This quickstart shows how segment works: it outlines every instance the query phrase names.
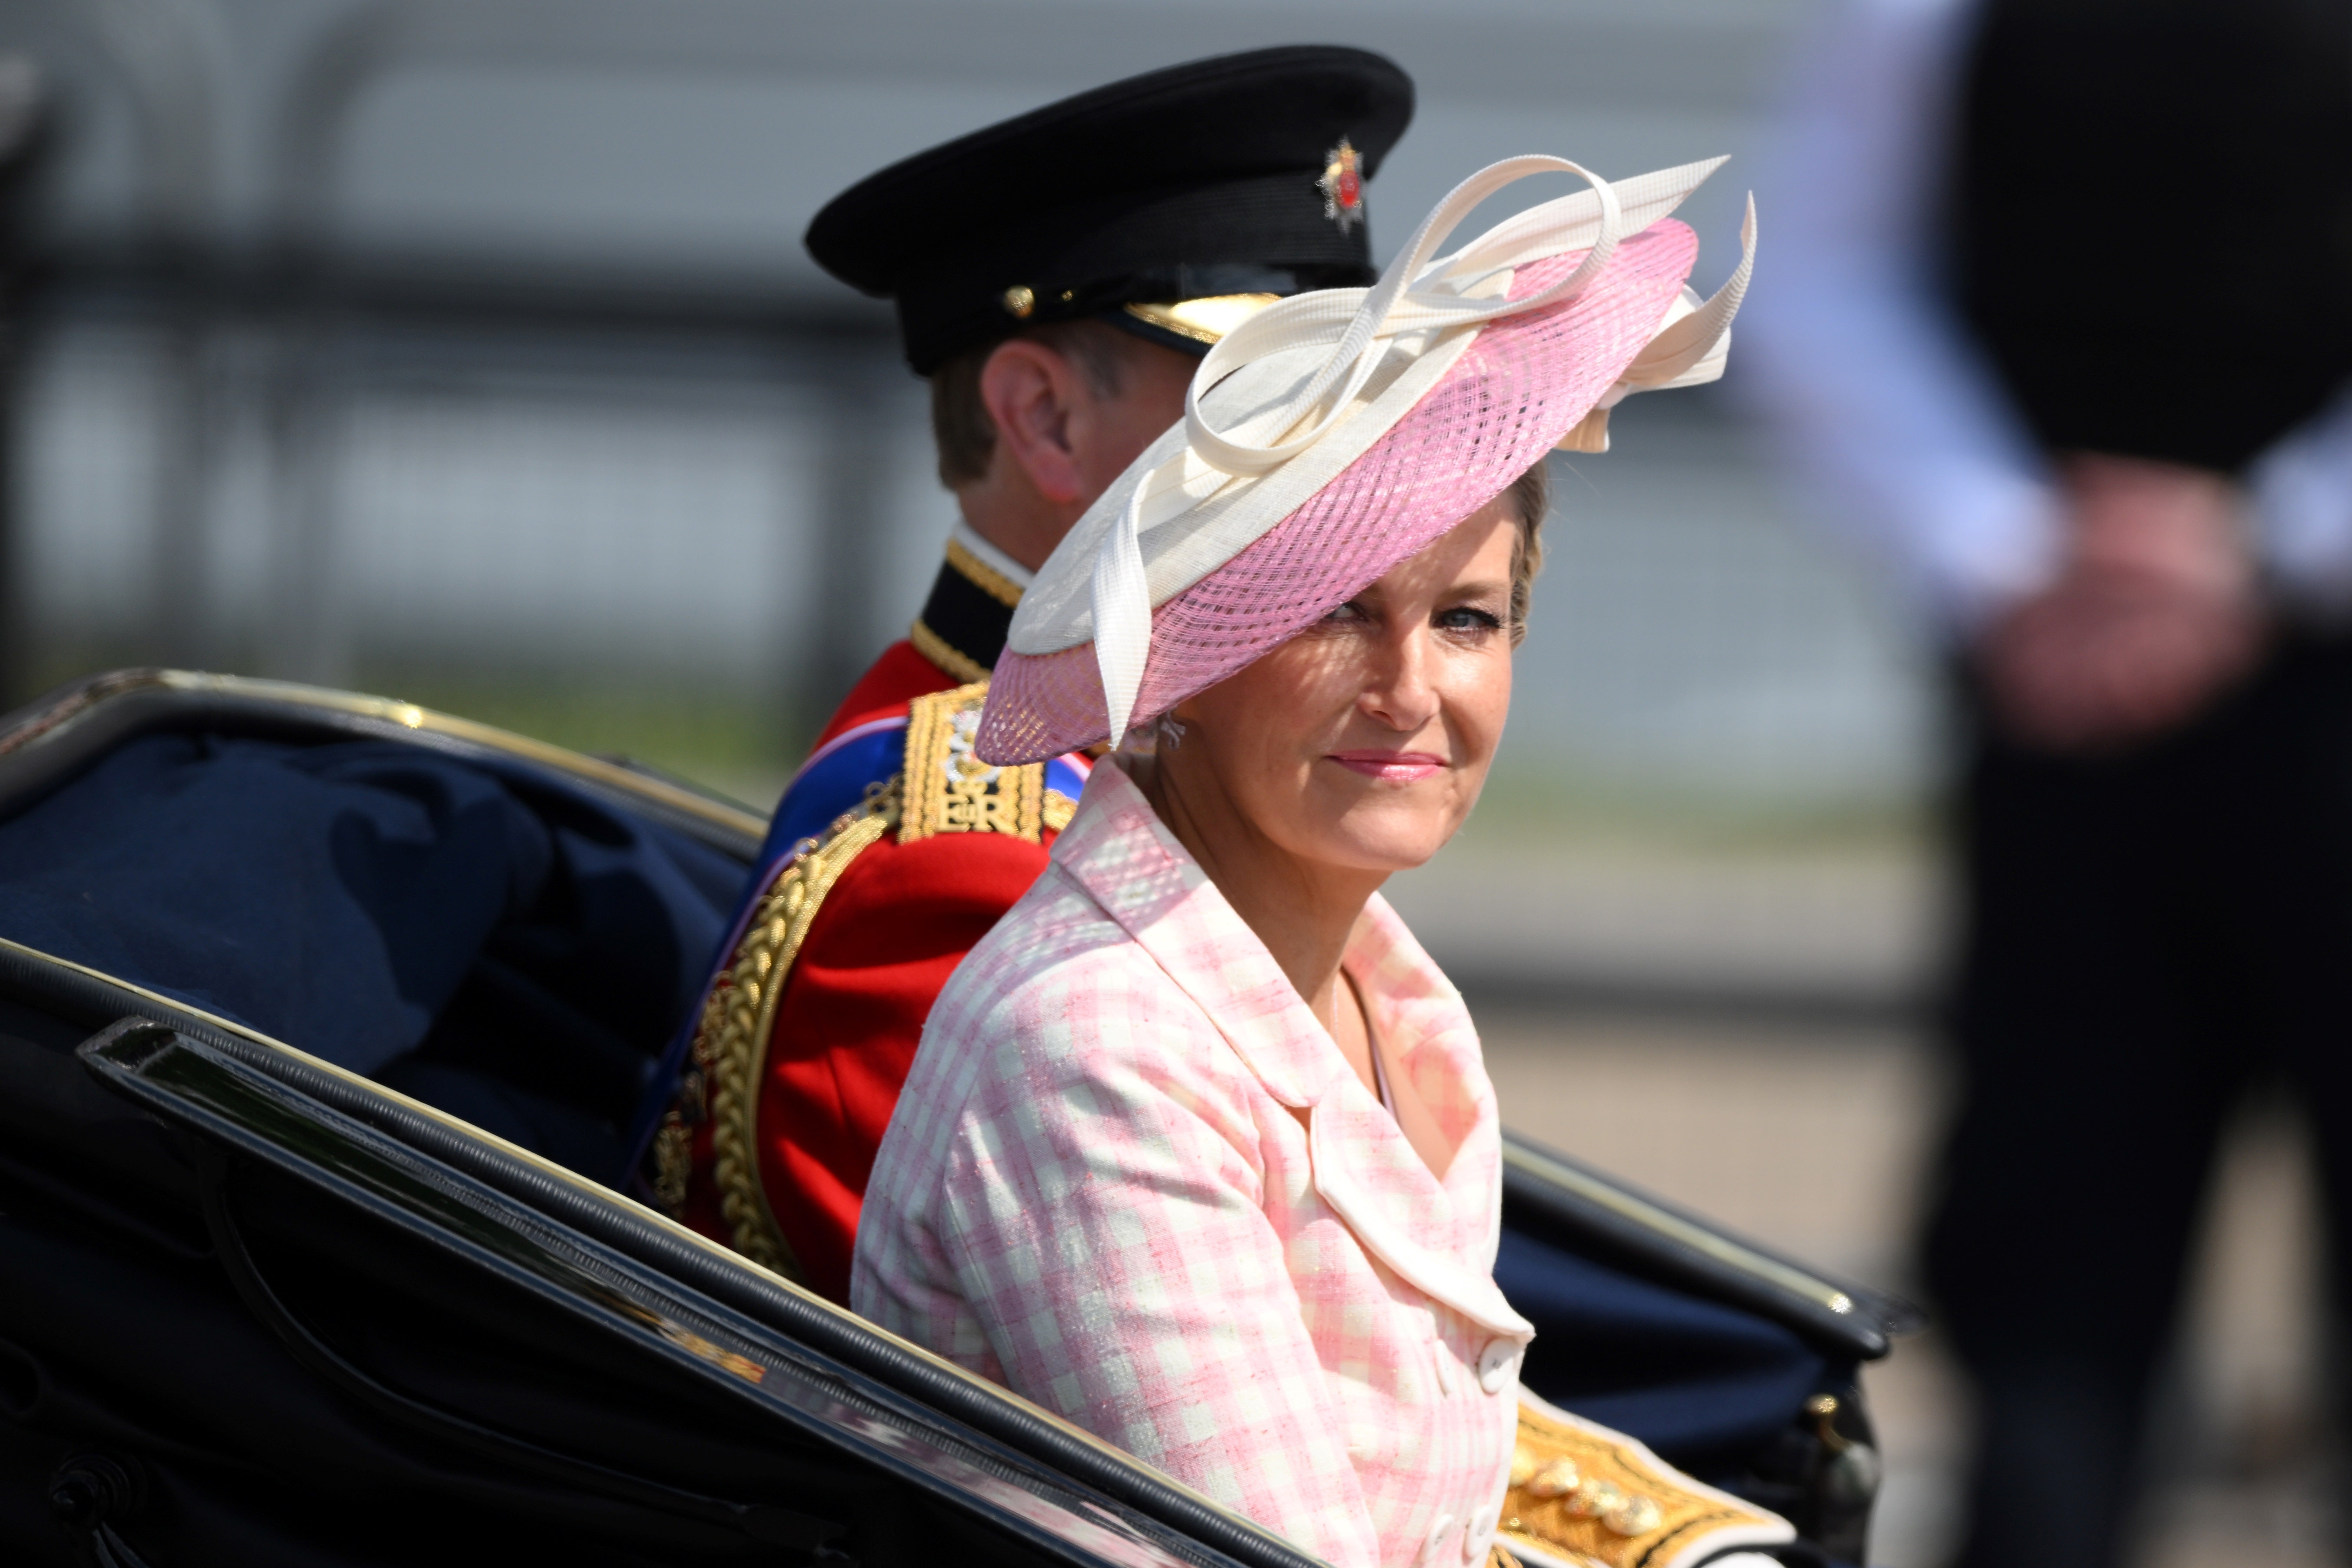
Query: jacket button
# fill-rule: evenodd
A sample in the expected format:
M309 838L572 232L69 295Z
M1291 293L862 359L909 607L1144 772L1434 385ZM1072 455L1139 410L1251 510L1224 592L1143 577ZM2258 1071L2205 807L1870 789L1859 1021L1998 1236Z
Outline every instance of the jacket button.
M1489 1542L1498 1525L1499 1514L1497 1510L1489 1507L1474 1515L1465 1530L1462 1543L1462 1558L1465 1565L1476 1565L1487 1554Z
M1449 1534L1454 1528L1454 1516L1448 1511L1441 1510L1433 1519L1427 1539L1415 1562L1423 1568L1439 1568Z
M1507 1384L1516 1370L1519 1356L1519 1348L1515 1342L1506 1339L1496 1339L1488 1342L1482 1352L1478 1365L1478 1380L1483 1390L1489 1394L1500 1394Z

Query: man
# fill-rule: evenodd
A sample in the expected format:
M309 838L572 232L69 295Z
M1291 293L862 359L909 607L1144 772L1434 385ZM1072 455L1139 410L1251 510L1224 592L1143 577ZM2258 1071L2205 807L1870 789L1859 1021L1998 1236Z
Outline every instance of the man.
M1197 359L1229 327L1268 300L1292 292L1373 282L1361 185L1404 130L1413 107L1411 80L1384 58L1348 48L1301 46L1209 59L1118 82L982 131L884 170L833 201L809 228L810 251L836 278L896 303L909 364L929 380L940 475L961 511L938 578L907 639L887 649L845 697L779 806L751 892L692 1041L680 1093L654 1140L651 1186L667 1208L759 1261L844 1300L863 1188L933 999L958 962L1036 878L1085 779L1084 756L1018 770L985 768L970 757L969 734L1023 586L1097 494L1181 412Z
M1954 1343L1979 1383L1981 1448L1966 1563L2095 1567L2120 1561L2153 1371L2170 1336L2199 1198L2226 1117L2254 1084L2282 1079L2299 1091L2318 1134L2339 1289L2352 1244L2352 11L2323 0L1859 0L1841 14L1788 139L1776 289L1759 291L1744 329L1767 408L1854 522L1908 574L1954 639L1966 747L1955 823L1966 907L1951 1026L1967 1076L1926 1261Z

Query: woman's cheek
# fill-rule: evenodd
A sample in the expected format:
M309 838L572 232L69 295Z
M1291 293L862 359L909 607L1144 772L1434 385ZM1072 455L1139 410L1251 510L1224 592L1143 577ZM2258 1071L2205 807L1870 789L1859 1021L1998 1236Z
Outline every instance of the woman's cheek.
M1454 718L1454 728L1465 762L1481 775L1495 750L1507 721L1512 689L1512 660L1507 647L1498 653L1486 648L1459 662L1456 683L1448 695Z
M1304 731L1326 726L1333 714L1348 709L1363 684L1366 658L1360 638L1340 635L1309 633L1274 651L1236 679L1249 684L1251 704L1283 714L1286 722Z

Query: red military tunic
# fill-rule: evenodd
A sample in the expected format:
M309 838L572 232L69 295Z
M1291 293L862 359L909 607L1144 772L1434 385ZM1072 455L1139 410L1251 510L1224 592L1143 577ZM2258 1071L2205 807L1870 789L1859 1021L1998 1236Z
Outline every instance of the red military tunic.
M724 961L696 1042L693 1069L663 1135L691 1166L656 1185L688 1225L845 1302L865 1185L933 1002L954 967L1037 878L1075 789L1063 767L1062 790L1044 789L1044 769L988 770L1006 775L990 794L942 801L940 779L954 779L955 720L976 715L987 668L1000 649L1019 584L975 553L962 531L910 640L892 645L859 680L817 739L811 766L842 738L903 722L908 748L887 814L846 815L799 858L763 880L744 931ZM800 902L818 901L794 940L786 880L797 878Z

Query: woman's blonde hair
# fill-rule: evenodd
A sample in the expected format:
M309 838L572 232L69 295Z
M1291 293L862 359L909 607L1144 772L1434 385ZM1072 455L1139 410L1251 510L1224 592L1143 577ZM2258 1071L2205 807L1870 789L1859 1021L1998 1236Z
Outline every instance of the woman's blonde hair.
M1542 567L1543 547L1539 529L1549 510L1549 478L1547 461L1540 460L1516 479L1505 493L1519 531L1513 558L1510 602L1510 640L1513 647L1518 646L1526 635L1533 581Z

